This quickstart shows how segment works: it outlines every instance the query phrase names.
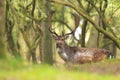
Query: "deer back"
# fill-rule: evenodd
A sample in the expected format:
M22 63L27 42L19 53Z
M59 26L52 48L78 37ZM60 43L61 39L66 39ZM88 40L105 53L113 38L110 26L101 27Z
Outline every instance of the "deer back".
M64 56L68 57L65 59L66 62L77 63L84 63L95 62L100 61L107 58L111 55L111 52L105 49L91 48L85 48L71 47L67 47L70 48L66 50L65 48L66 52L65 50L63 54L65 55L60 56L64 59L63 56Z

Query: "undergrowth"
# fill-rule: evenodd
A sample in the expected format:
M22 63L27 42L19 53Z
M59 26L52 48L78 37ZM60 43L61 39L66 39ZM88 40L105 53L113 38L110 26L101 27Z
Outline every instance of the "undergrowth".
M118 60L113 60L102 62L93 63L89 64L74 65L71 67L61 64L61 66L53 66L42 64L44 65L38 64L31 64L27 62L14 60L1 60L0 63L0 80L114 80L112 79L116 80L120 80L120 75L119 77L120 71L120 61Z

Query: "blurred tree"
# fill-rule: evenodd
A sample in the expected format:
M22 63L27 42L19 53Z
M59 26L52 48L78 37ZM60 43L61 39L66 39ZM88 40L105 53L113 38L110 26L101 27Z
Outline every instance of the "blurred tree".
M19 34L18 30L19 22L15 20L19 20L19 17L16 12L14 6L13 6L11 1L10 0L6 0L6 14L5 12L6 16L5 14L6 18L6 22L5 23L6 28L5 32L6 30L7 40L7 46L9 50L9 53L13 54L15 57L16 58L20 58L19 46L18 41L18 32ZM16 15L13 15L14 14Z
M43 39L42 44L43 52L42 56L43 54L42 62L43 60L43 63L53 64L53 42L52 44L53 40L52 42L52 37L50 33L49 29L51 26L51 22L50 21L54 12L55 11L51 11L50 9L50 5L46 0L45 2L45 7L44 8L46 9L44 9L47 16L48 17L44 20L46 21L42 21L41 26L42 26L43 34Z
M28 52L27 57L28 58L26 59L31 60L31 58L33 63L37 63L39 60L37 59L38 57L36 53L36 48L37 48L39 44L41 44L42 38L43 34L40 27L40 23L43 18L41 16L39 10L36 10L36 9L39 4L38 5L36 0L32 0L31 2L27 1L30 3L28 3L24 6L20 4L20 6L22 9L22 13L24 16L23 18L21 17L23 21L23 27L20 28L22 35L28 49L27 54ZM40 58L41 56L41 51L42 53L41 49L41 45L38 47L40 47ZM35 13L35 11L38 11L38 13ZM32 8L29 8L30 7ZM29 19L26 19L27 18Z
M6 50L5 37L5 6L4 8L5 4L5 1L4 0L0 0L0 16L1 14L0 19L0 59L5 59L6 57Z

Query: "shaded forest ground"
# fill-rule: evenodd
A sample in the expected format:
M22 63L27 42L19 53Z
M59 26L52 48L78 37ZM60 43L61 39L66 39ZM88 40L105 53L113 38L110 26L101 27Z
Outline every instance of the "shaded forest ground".
M37 64L31 64L27 62L19 61L19 62L15 60L1 60L0 63L0 80L114 80L112 79L116 80L120 80L120 60L118 59L116 60L111 60L102 62L92 63L90 64L86 63L88 64L75 65L71 67L66 66L68 65L62 64L60 65L56 67L56 66L43 65Z

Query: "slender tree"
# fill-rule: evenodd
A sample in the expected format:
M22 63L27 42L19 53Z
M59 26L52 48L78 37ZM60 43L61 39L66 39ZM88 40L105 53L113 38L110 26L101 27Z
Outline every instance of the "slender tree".
M4 8L5 4L5 1L4 0L0 0L0 16L1 14L0 19L0 59L3 58L3 59L6 58L6 51L5 38L5 34L4 36L5 32L5 6Z
M5 24L6 30L5 28L7 40L7 47L9 51L9 53L14 54L12 55L16 58L20 58L21 57L20 54L19 50L18 37L18 32L19 34L18 29L18 23L19 25L18 21L18 17L17 13L14 9L13 4L12 7L10 3L12 2L10 0L6 0L6 7L5 18L6 16L5 20ZM17 30L14 32L15 36L13 36L13 29ZM17 22L17 26L15 25ZM14 12L15 15L13 15Z
M50 33L49 29L51 26L51 22L50 21L52 16L54 12L50 10L50 4L47 2L45 2L45 10L47 17L45 20L46 21L43 21L41 25L42 25L43 35L43 39L42 43L44 44L42 44L43 48L42 46L43 50L43 55L42 53L43 57L42 59L43 63L52 64L53 64L53 42L52 44L53 40L52 42L52 37Z

